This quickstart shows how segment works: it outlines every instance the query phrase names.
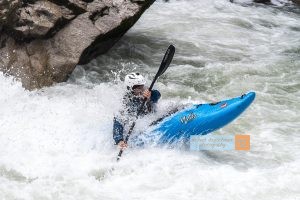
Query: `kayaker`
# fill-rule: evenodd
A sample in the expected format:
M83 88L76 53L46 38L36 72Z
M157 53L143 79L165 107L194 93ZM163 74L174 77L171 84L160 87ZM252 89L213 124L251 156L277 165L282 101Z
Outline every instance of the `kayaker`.
M141 116L143 116L154 111L155 111L155 105L158 101L161 96L160 91L156 90L149 91L145 85L146 81L144 77L139 73L131 73L127 75L126 74L124 82L126 86L127 90L123 98L123 107L114 118L113 123L113 138L116 144L119 148L123 149L127 147L127 145L124 141L124 134L125 132L133 121L132 120L136 117L138 110L143 102L144 98L148 99L147 100L143 110L142 111Z

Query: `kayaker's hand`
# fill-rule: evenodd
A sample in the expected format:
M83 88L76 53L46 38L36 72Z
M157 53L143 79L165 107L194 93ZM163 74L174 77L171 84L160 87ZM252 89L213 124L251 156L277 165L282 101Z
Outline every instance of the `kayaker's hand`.
M150 99L151 95L151 91L149 91L148 89L143 92L143 97L147 99L148 101Z
M121 141L118 143L118 147L123 150L127 148L128 146L128 144L123 141Z

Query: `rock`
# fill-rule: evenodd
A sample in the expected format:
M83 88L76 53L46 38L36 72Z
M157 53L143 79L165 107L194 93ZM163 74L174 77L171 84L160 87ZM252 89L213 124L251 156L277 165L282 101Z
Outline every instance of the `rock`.
M9 75L12 75L21 80L24 87L28 89L33 89L51 85L55 83L66 81L78 63L83 64L88 62L95 57L108 51L126 32L139 18L142 14L155 0L87 0L83 1L79 0L26 0L21 1L13 0L4 0L0 5L0 25L3 26L0 36L0 70Z
M17 12L19 16L17 22L11 26L17 34L23 39L45 37L51 31L55 33L55 26L59 27L63 24L67 23L71 19L73 18L72 11L66 8L57 5L48 1L42 0L43 1L38 1L31 5L31 4L25 7L19 8Z
M300 0L292 0L293 2L299 5L300 5Z
M21 4L20 0L1 0L0 3L0 27L1 27L8 24L13 23L16 18L16 14L15 16L16 11L21 5Z

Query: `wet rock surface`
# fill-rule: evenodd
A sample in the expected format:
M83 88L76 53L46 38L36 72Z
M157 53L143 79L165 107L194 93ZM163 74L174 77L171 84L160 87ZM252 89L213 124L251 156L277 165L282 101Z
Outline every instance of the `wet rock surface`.
M28 89L33 89L51 85L58 82L66 81L78 63L81 64L87 63L95 57L108 51L126 32L139 18L142 14L155 0L87 0L83 1L79 0L52 0L48 1L44 0L3 0L0 4L0 70L8 75L12 75L21 80L24 87Z

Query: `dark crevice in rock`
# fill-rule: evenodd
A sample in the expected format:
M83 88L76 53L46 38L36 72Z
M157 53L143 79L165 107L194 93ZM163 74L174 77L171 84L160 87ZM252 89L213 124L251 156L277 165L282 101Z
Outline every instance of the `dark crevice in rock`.
M32 4L36 2L38 0L23 0L23 2L22 0L23 4Z
M22 3L21 7L26 7L31 4L33 4L37 1L35 0L23 0Z
M101 17L102 17L109 14L109 12L110 8L107 6L105 7L99 11L96 11L92 13L89 17L90 20L94 23L95 23L95 21Z
M16 27L20 27L28 25L31 26L35 23L34 22L27 19L23 19L23 21L19 21L16 23Z
M135 4L142 5L146 3L142 0L129 0L133 3L137 3Z
M254 0L255 3L259 3L268 5L272 5L271 0Z
M51 17L53 15L51 13L46 10L37 10L37 12L36 10L37 14L39 17L43 15L47 17Z
M74 17L70 19L59 19L55 24L47 33L45 36L41 37L41 39L47 39L52 37L60 30L72 20L76 17Z
M1 44L0 43L0 48L4 48L6 45L7 38L3 38L3 40L0 40ZM1 37L0 39L2 39Z
M78 62L79 65L86 64L93 59L99 55L106 53L110 48L112 46L126 33L128 29L124 29L129 26L127 25L133 24L131 20L127 20L122 22L122 23L118 28L111 31L103 35L98 36L90 46L84 50L80 57L79 64Z
M3 30L2 30L4 34L6 34L15 39L16 43L20 44L24 42L28 42L30 41L26 41L26 40L23 36L22 32L19 32L12 29L12 28L5 25L3 26Z
M33 72L34 66L32 66L30 59L30 55L27 48L25 46L25 53L27 54L28 58L28 74L32 77L35 77L33 76ZM36 82L35 78L31 79L29 84L31 85L28 87L33 88L40 88L40 85Z

